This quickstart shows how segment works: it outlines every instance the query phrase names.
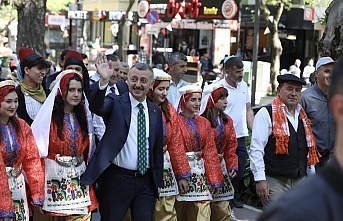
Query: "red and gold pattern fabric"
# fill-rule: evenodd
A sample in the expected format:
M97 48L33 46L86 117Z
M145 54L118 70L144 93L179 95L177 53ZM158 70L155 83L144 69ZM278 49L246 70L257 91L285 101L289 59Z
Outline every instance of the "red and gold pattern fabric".
M218 188L222 185L223 181L223 175L217 152L214 135L213 131L208 120L201 116L195 114L193 118L189 118L181 114L179 114L181 132L186 152L202 152L202 157L204 161L204 165L206 173L206 178L213 188ZM185 168L189 168L188 160L184 161L181 161L179 166Z
M89 149L89 138L84 139L76 117L74 119L74 125L73 129L70 125L70 122L66 116L64 119L64 125L63 130L64 140L60 140L57 134L57 125L52 121L50 126L49 147L47 159L55 160L56 155L64 156L68 156L79 157L83 155L85 163L87 160ZM98 202L96 198L93 186L89 186L89 196L92 204L88 208L88 213L98 207ZM57 216L68 216L68 214L48 212L47 211L46 215ZM79 179L76 176L75 179ZM65 115L68 116L68 114Z
M30 127L24 120L17 118L19 125L20 129L20 133L16 133L15 130L12 135L15 152L12 152L11 157L6 148L7 145L2 134L2 140L0 144L0 178L2 182L0 182L0 219L1 216L14 217L12 205L12 195L10 191L8 182L4 181L9 179L6 172L6 166L12 166L10 167L20 168L20 165L25 172L26 178L30 191L30 196L35 204L42 204L44 197L44 172L42 168L37 146Z
M227 116L229 121L225 124L221 123L224 127L217 126L217 128L213 128L213 130L215 134L215 141L217 146L218 154L223 154L227 169L227 171L231 171L233 169L238 170L238 156L236 155L236 151L238 144L236 137L236 134L234 128L233 121L231 117Z
M191 174L190 168L188 162L187 155L186 157L184 143L182 139L180 124L180 116L177 114L175 109L171 103L169 103L168 106L170 113L170 121L166 125L166 139L164 139L164 145L168 143L168 150L170 157L173 169L176 179L183 179L189 177ZM162 114L164 122L166 117Z

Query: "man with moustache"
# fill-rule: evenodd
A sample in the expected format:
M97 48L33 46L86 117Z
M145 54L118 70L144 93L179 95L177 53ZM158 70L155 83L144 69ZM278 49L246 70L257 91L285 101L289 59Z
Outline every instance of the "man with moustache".
M243 68L244 66L242 60L239 58L234 56L230 56L224 59L224 70L225 78L221 80L216 82L215 84L223 84L226 89L228 90L229 96L227 100L228 102L227 106L224 112L231 117L234 123L234 126L238 143L236 151L238 158L238 168L237 177L232 180L233 187L237 193L238 190L238 183L244 176L247 154L247 149L245 143L245 137L249 136L247 125L247 123L252 130L253 126L254 114L251 107L250 98L247 85L243 78ZM236 197L230 201L231 206L240 208L244 205Z
M106 90L112 74L105 56L99 53L96 62L98 72L101 77L98 89L93 91L90 102L90 110L98 115L108 119L105 133L89 163L87 168L81 179L82 182L87 185L98 182L98 197L101 220L121 221L129 207L131 210L131 216L133 221L152 221L155 205L155 199L159 197L160 188L162 187L163 155L163 141L162 114L160 108L146 99L146 95L153 84L153 72L150 66L144 63L138 63L130 69L127 82L130 91L118 97L112 93L105 97Z
M168 61L168 72L172 79L171 81L167 98L170 103L174 106L177 104L177 100L179 92L177 91L182 87L187 85L190 84L182 79L187 70L187 58L184 54L179 52L175 52L175 53L170 54Z
M270 207L259 217L258 221L288 221L292 220L303 221L341 221L343 216L343 191L342 187L343 181L343 92L342 88L343 82L343 61L340 58L335 65L334 65L331 84L328 92L332 114L336 124L336 140L334 156L330 160L325 168L324 168L315 175L301 182Z
M313 133L315 137L318 150L321 155L320 162L316 166L316 170L326 165L333 153L336 137L335 124L330 107L329 102L328 96L328 92L331 82L331 77L334 64L335 61L330 57L322 57L317 61L315 74L317 79L316 83L313 87L309 88L302 93L301 98L302 105L309 119L311 120Z
M319 162L315 139L311 129L311 123L304 110L299 103L302 89L302 85L306 85L305 81L292 74L278 75L277 80L279 84L277 91L277 97L273 99L270 105L261 108L255 116L251 140L249 156L250 156L250 167L256 182L256 194L260 197L264 207L269 206L302 179L306 174L307 165L313 165Z

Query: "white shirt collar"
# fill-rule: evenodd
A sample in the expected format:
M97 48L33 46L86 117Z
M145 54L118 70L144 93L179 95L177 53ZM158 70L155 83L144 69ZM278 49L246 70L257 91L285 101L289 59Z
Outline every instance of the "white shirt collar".
M140 102L133 97L131 93L129 93L130 103L131 101L131 106L132 108L136 108L139 103L142 103L144 107L145 110L147 110L147 106L146 97L143 102Z

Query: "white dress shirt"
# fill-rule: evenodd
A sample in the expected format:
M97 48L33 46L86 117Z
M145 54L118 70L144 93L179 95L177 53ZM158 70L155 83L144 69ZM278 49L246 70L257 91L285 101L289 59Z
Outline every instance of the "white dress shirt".
M250 160L250 168L253 173L255 181L266 180L265 172L264 153L265 146L267 145L268 139L272 132L272 124L270 116L267 109L264 107L262 107L255 116L253 126L251 141L249 154ZM294 116L287 111L286 112L286 116L292 125L296 132L297 131L298 125L298 121L300 110L299 104L295 110L295 114Z
M245 137L249 135L247 125L247 115L246 104L251 102L250 100L250 96L248 90L247 83L242 80L239 84L238 82L237 88L231 86L227 83L225 79L223 79L219 81L214 83L215 84L223 84L224 86L228 91L227 106L224 112L232 118L234 124L234 128L236 133L236 137L238 138Z
M25 92L24 93L25 100L26 110L30 118L33 120L37 117L36 116L38 113L43 104L43 103L40 102L31 97L30 95Z
M179 94L178 90L182 87L188 85L189 85L189 83L181 79L180 79L179 83L176 85L171 79L170 84L170 85L167 97L168 101L175 107L178 100L178 94Z
M101 140L105 132L106 128L105 124L102 117L99 116L95 114L93 114L93 124L94 132L97 137L99 141ZM108 86L106 92L105 96L106 96L111 93L114 93L111 91L111 86ZM118 90L115 84L112 87L116 88L115 89L115 93L116 95L120 95ZM106 87L103 87L103 88L99 90L102 90ZM100 82L99 84L99 89L100 87Z
M138 133L137 129L138 125L137 119L139 110L138 106L139 102L129 93L130 100L131 104L131 118L129 130L127 139L123 147L119 153L114 160L113 163L118 166L124 168L132 170L137 170L138 160L138 143L137 139ZM145 118L146 122L146 143L147 153L146 151L147 157L147 169L149 166L149 140L148 142L149 134L149 116L147 104L146 99L142 103L144 107Z

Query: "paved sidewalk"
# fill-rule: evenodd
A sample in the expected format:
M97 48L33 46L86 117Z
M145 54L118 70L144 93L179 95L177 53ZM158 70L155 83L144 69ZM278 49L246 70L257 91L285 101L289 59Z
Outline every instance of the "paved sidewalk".
M262 211L253 207L246 205L245 204L243 208L234 208L234 212L236 217L238 221L257 221L258 216L260 215ZM100 214L98 213L94 213L92 217L92 221L100 221Z
M257 221L257 219L262 212L262 210L246 205L245 204L243 208L234 208L234 213L238 221Z

